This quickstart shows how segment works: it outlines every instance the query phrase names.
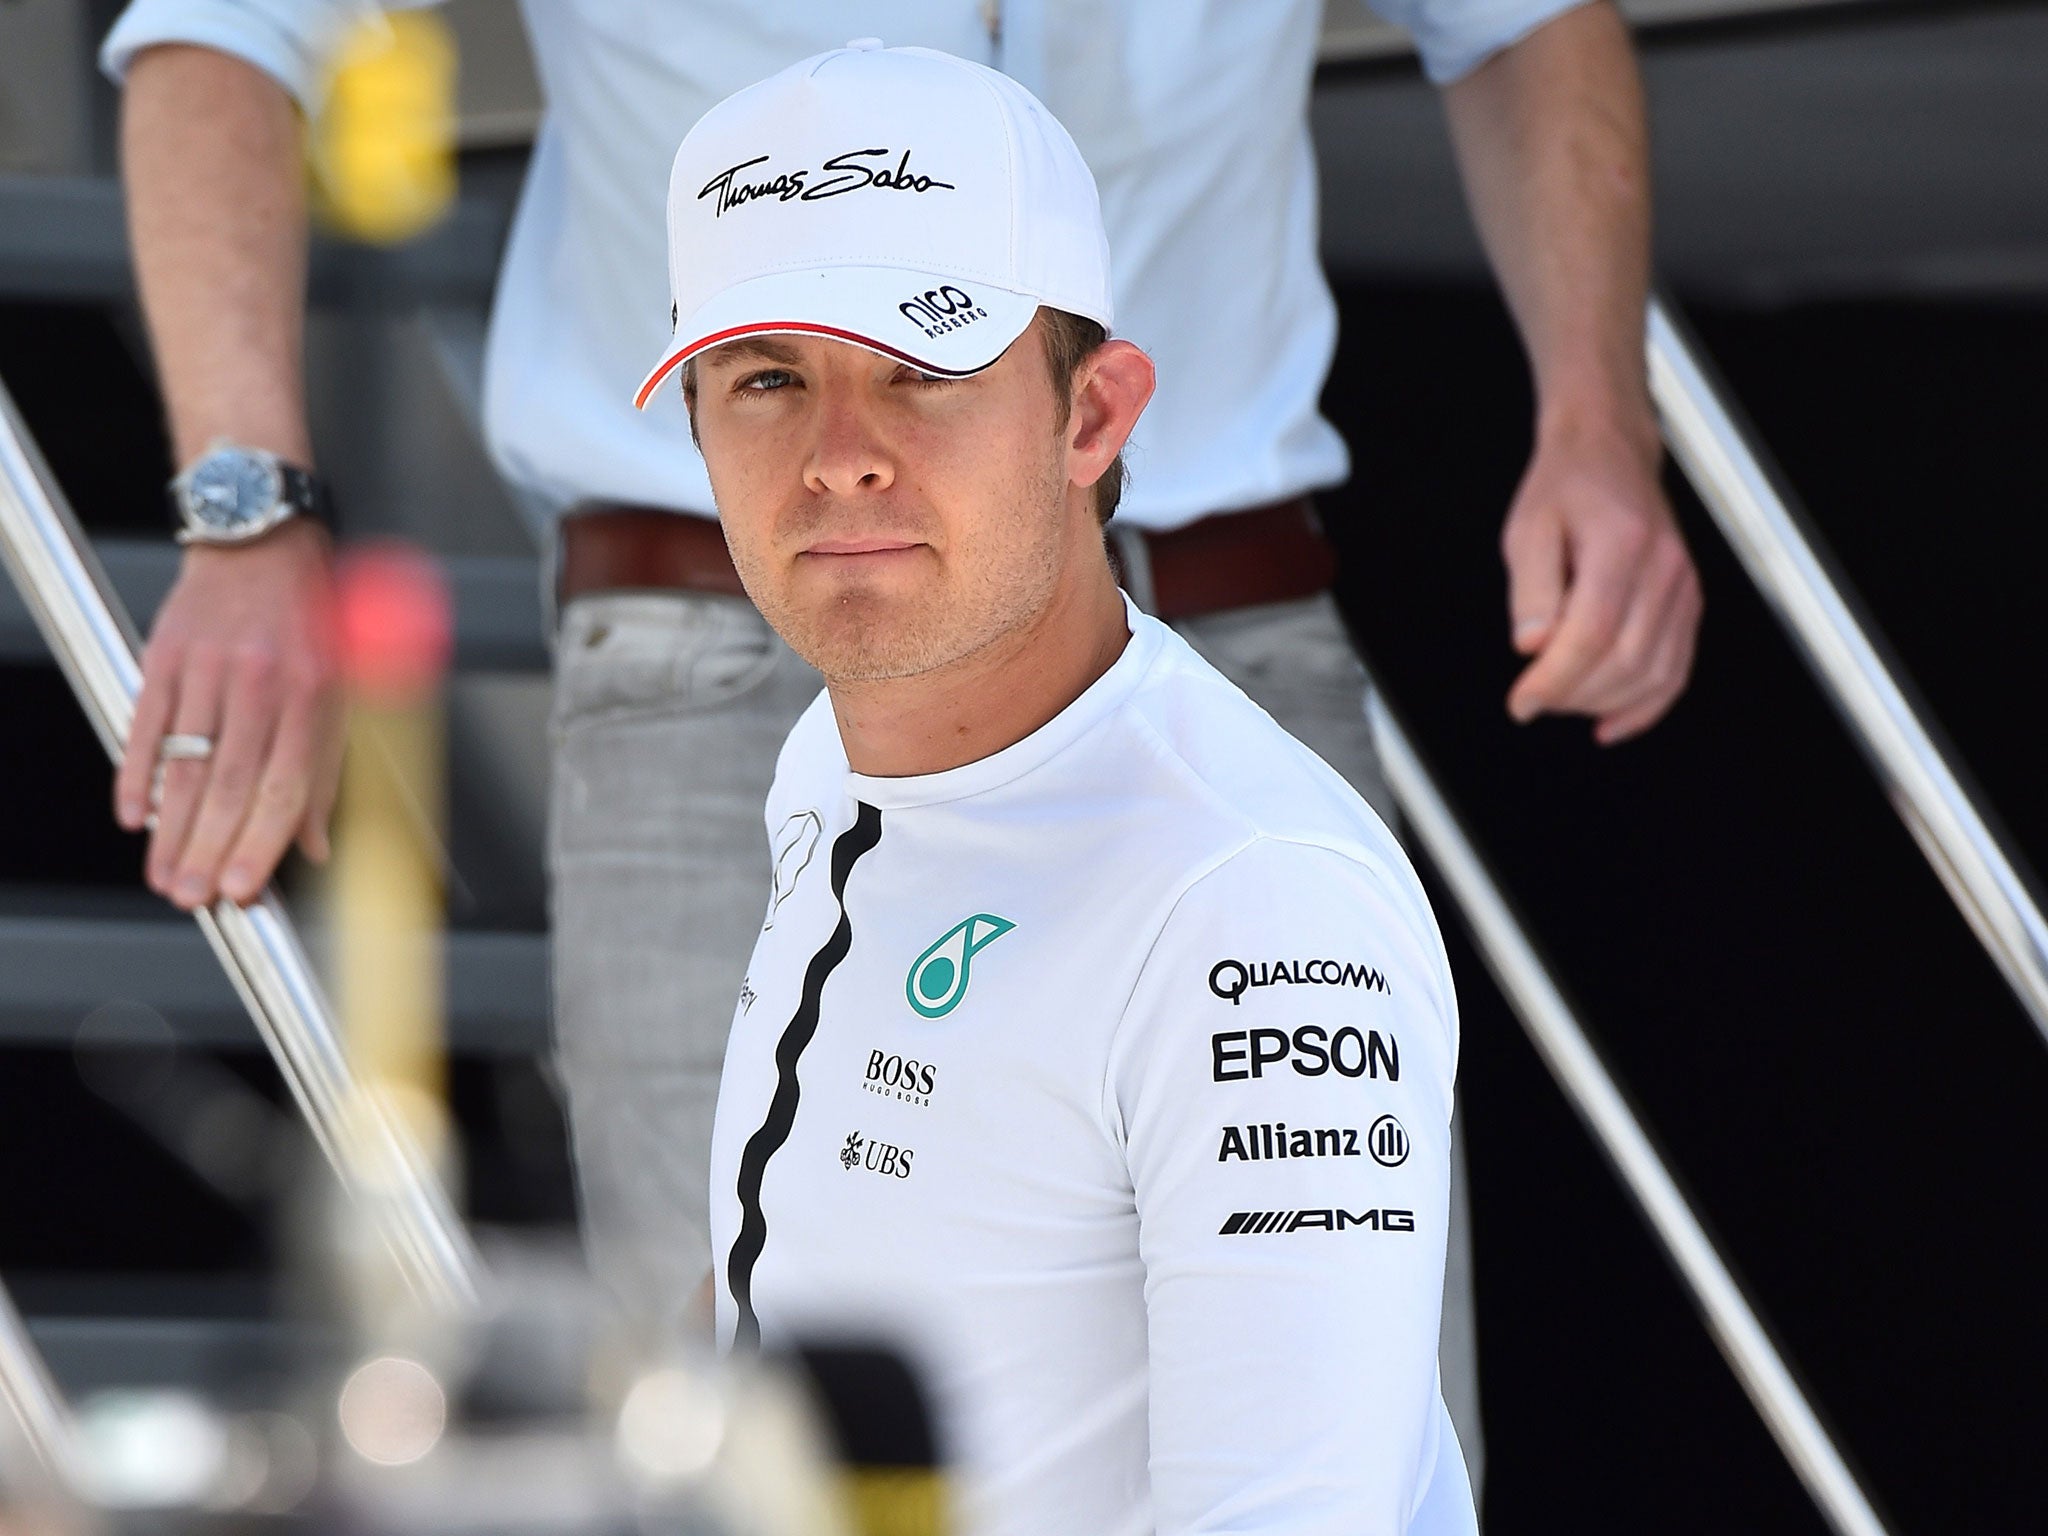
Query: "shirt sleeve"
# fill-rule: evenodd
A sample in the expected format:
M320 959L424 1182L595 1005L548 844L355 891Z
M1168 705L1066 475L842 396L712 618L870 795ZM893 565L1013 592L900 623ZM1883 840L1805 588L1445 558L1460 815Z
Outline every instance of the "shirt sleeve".
M1133 1183L1145 1273L1154 1515L1159 1536L1222 1532L1328 1536L1407 1532L1456 1447L1440 1404L1436 1367L1449 1193L1449 1127L1458 1034L1455 1004L1440 940L1412 872L1377 869L1330 849L1260 839L1196 883L1179 901L1144 965L1112 1050L1108 1111Z
M318 105L325 60L353 19L382 10L420 8L436 0L131 0L103 41L99 57L100 69L117 84L122 83L133 57L153 45L179 43L209 47L239 58L274 78L308 114Z
M1366 0L1375 13L1406 30L1414 40L1428 78L1438 85L1448 84L1471 71L1495 53L1522 39L1555 17L1586 2L1582 0Z

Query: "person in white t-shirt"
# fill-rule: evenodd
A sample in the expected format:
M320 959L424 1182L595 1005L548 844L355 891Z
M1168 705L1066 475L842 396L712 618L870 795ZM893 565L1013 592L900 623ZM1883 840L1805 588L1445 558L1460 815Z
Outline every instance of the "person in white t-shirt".
M677 151L668 192L675 330L639 398L678 373L738 573L758 610L827 684L784 743L767 809L776 881L735 1011L713 1134L711 1208L720 1343L737 1349L835 1335L881 1336L923 1367L971 1535L1473 1532L1473 1496L1436 1376L1458 1018L1448 965L1423 892L1394 840L1354 789L1116 586L1100 530L1126 443L1156 384L1152 359L1110 332L1109 256L1093 180L1066 130L1015 81L954 56L867 39L794 65L711 109Z
M711 1255L705 1207L711 1111L729 1012L768 875L758 816L777 748L819 683L745 602L680 412L637 412L619 387L669 322L661 275L663 175L678 136L717 100L801 57L875 29L984 63L1025 83L1069 126L1096 176L1115 253L1119 328L1159 361L1164 378L1128 452L1133 474L1112 529L1133 595L1391 815L1361 703L1368 683L1329 588L1334 564L1308 499L1350 473L1344 441L1317 409L1336 343L1337 308L1318 261L1316 160L1307 120L1322 0L1269 0L1192 10L1181 0L634 0L521 0L545 104L493 301L483 377L483 424L493 459L533 510L557 605L547 866L554 1040L593 1275L651 1335L694 1330ZM130 0L103 43L103 65L123 86L123 175L137 274L175 467L202 470L238 515L232 543L198 518L143 656L143 687L114 797L121 824L141 830L157 773L165 788L145 861L147 883L182 908L256 895L292 841L321 857L341 758L328 537L308 516L318 497L272 498L262 455L321 469L299 378L305 266L304 132L339 35L393 0ZM1441 90L1476 223L1526 346L1537 400L1528 467L1503 522L1510 641L1528 662L1507 700L1514 715L1582 714L1609 743L1650 726L1684 688L1700 616L1699 585L1658 480L1659 441L1642 360L1650 204L1646 112L1626 25L1610 0L1371 0L1413 34L1423 71ZM1455 1215L1443 1357L1447 1393L1476 1473L1480 1443L1470 1283ZM187 751L159 765L167 733Z

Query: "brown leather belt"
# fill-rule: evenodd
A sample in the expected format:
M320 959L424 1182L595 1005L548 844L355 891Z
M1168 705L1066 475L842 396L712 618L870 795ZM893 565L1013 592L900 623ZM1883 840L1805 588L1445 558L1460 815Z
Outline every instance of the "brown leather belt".
M563 517L557 583L558 601L563 604L591 593L625 590L687 590L745 596L718 523L704 517L614 503L580 503Z
M1157 616L1168 621L1312 596L1330 588L1336 569L1335 552L1318 525L1309 498L1299 497L1247 510L1213 515L1176 530L1143 533ZM720 529L711 519L613 503L582 503L563 518L558 589L560 603L600 591L676 589L745 596Z

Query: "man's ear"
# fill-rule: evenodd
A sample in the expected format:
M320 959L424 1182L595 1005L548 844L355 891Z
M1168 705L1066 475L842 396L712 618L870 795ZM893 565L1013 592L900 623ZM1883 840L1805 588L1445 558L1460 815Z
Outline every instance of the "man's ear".
M1111 339L1092 351L1076 369L1072 408L1066 435L1069 481L1085 489L1101 478L1122 450L1155 388L1156 374L1151 358L1141 349L1127 340Z

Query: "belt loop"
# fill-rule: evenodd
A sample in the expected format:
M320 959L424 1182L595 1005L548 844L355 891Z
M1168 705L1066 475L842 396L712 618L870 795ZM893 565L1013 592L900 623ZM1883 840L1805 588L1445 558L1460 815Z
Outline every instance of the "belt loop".
M1157 605L1150 552L1144 530L1113 517L1106 531L1114 546L1122 586L1139 609L1149 615L1156 615Z

